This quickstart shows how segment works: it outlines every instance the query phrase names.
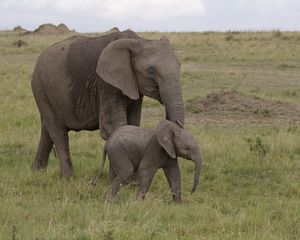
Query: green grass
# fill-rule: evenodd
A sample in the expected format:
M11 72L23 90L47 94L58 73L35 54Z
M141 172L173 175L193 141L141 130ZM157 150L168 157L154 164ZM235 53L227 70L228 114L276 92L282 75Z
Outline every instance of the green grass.
M199 188L193 196L189 192L192 186L193 174L193 163L181 159L183 205L177 206L172 203L167 183L161 170L156 176L145 201L135 200L137 188L127 187L120 192L118 203L110 204L104 203L104 194L108 187L107 164L103 181L93 188L90 183L97 173L102 149L104 143L98 132L90 132L70 133L70 144L76 178L66 181L60 179L58 159L51 154L47 171L34 173L29 168L34 157L39 137L39 114L32 95L30 85L31 74L38 54L49 45L63 38L62 36L21 36L4 31L0 36L0 216L0 239L136 239L298 239L300 232L300 124L273 123L269 124L217 124L211 123L195 124L187 117L187 128L198 139L202 151L204 167ZM182 63L181 77L185 102L218 91L235 91L258 99L277 100L300 105L300 33L274 31L253 33L245 32L166 33ZM163 108L156 101L146 98L144 103L142 125L146 127L153 127L164 117ZM140 33L144 37L157 40L163 33ZM29 45L17 49L13 44L18 38L26 41ZM248 139L254 143L258 137L262 143L251 146ZM261 148L268 148L267 154L257 154Z

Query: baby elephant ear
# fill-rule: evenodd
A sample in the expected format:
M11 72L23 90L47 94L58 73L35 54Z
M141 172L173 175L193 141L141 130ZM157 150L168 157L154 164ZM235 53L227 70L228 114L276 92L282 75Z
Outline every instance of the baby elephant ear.
M157 139L160 145L161 145L171 158L175 159L176 158L176 154L174 142L174 135L175 137L172 127L172 123L166 120L164 120L159 123L156 129L156 133Z

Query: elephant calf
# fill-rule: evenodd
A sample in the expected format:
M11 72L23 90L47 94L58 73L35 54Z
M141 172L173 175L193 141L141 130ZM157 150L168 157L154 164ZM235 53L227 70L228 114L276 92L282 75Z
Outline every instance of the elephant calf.
M132 177L134 172L138 172L139 184L138 198L144 198L150 186L152 180L156 172L159 168L163 168L166 177L172 192L174 202L179 204L182 200L181 195L180 170L179 169L177 159L178 156L191 160L195 162L195 172L192 193L196 190L199 180L202 163L200 152L197 141L193 137L193 136L180 126L167 120L160 122L155 129L144 129L133 126L124 126L115 131L106 143L104 147L103 161L97 179L101 176L105 161L106 153L110 161L110 180L111 184L107 194L107 201L113 201L120 189L120 185L128 180Z

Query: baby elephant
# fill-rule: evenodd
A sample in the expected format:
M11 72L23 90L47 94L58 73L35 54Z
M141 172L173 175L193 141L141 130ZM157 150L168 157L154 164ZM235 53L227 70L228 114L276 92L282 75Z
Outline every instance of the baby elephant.
M190 133L178 125L166 120L160 122L155 129L144 129L133 126L124 126L116 130L114 134L109 138L104 147L104 152L102 165L97 179L102 175L106 152L110 161L110 180L111 184L107 194L107 201L114 201L121 184L127 181L133 176L134 171L138 173L139 185L138 197L143 198L149 189L151 182L156 172L159 168L163 168L166 177L172 192L174 202L178 203L182 202L181 195L180 171L178 166L177 157L178 156L191 160L195 162L195 172L192 193L196 190L199 180L202 163L199 147L197 142Z

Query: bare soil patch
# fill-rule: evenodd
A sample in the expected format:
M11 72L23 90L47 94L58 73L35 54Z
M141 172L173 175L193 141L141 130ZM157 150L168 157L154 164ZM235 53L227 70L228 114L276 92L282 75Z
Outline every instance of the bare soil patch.
M264 100L242 95L232 92L220 92L216 93L213 93L204 98L197 98L190 101L186 105L189 121L195 122L206 122L229 123L236 123L240 122L245 123L265 123L277 121L292 123L300 122L300 106L285 102Z

